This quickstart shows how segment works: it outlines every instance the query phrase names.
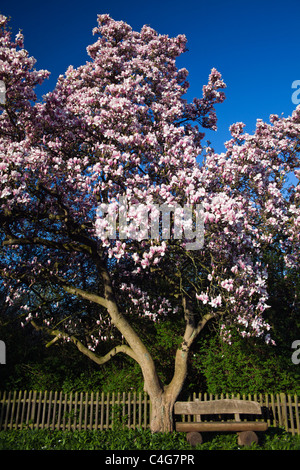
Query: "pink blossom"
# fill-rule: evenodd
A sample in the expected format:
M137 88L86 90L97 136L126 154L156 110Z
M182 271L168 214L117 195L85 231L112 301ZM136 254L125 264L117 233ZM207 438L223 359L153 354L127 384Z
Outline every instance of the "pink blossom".
M24 48L22 33L12 40L5 17L0 17L0 42L3 66L0 76L7 88L6 104L0 111L0 201L2 240L1 275L6 282L8 305L18 301L20 296L31 295L34 308L23 306L29 322L33 312L41 313L36 292L59 292L59 303L51 302L54 318L46 315L45 324L53 325L63 315L65 295L72 303L73 295L62 291L69 285L100 295L106 286L101 277L104 271L114 288L113 296L121 318L156 321L182 313L182 294L186 294L191 302L196 324L207 314L221 319L227 326L221 329L224 339L231 340L229 325L234 325L243 336L269 337L270 326L262 317L268 307L267 270L264 266L265 248L279 245L284 257L285 268L299 266L300 226L299 144L300 106L287 118L271 115L269 124L258 119L253 135L244 133L245 125L239 121L230 127L231 138L225 145L225 152L217 154L210 145L203 153L204 129L217 129L216 105L223 103L225 85L219 72L212 68L200 96L188 102L186 94L188 88L187 71L176 67L176 60L185 51L187 40L182 34L173 39L145 26L138 32L122 21L115 21L108 15L99 15L95 42L88 47L89 61L76 68L70 66L58 79L55 89L37 103L34 88L50 75L47 71L35 69L35 61ZM204 209L204 247L192 253L185 252L186 240L153 241L148 235L129 238L134 221L142 222L142 205L177 204L181 206L200 202ZM102 316L94 319L98 334L91 337L89 348L96 350L99 339L117 338L108 308L100 303ZM110 207L111 215L119 209L114 238L97 237L97 230L108 228L97 208ZM74 315L72 322L64 322L63 338L69 342L73 328L80 331L82 317ZM131 209L126 212L120 201L121 196L127 198ZM292 186L285 177L293 172L297 181ZM119 212L124 214L126 225L123 236Z

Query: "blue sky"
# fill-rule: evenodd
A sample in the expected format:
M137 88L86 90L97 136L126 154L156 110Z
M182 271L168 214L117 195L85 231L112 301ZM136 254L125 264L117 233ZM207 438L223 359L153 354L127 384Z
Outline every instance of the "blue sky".
M225 0L203 1L153 0L149 3L135 0L88 0L84 1L56 0L45 2L34 0L19 1L1 0L0 12L5 15L11 17L11 26L14 33L22 29L25 39L25 47L37 60L36 68L49 70L52 76L37 92L39 96L53 89L59 74L64 73L69 65L78 66L89 60L85 48L96 40L91 31L97 22L97 14L108 13L115 19L127 22L136 30L140 30L144 24L148 24L162 34L170 35L185 34L188 40L188 51L178 61L178 67L186 67L189 71L190 88L188 94L189 99L202 96L202 87L207 81L211 68L216 67L220 72L227 85L225 102L217 106L218 124L218 132L207 135L217 152L224 151L223 142L229 139L229 125L240 120L245 123L247 132L254 132L257 117L268 121L269 114L279 114L290 115L297 105L292 102L292 83L296 80L300 80L300 0L271 1L267 0L253 1Z

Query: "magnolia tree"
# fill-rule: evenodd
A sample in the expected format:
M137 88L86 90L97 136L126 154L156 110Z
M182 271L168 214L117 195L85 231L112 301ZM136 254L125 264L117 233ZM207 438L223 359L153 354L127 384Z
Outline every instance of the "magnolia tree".
M7 18L1 17L1 49L0 80L5 83L6 95L0 118L0 162L1 276L8 293L6 301L10 304L22 298L23 323L28 323L50 335L50 342L69 341L100 366L120 353L128 355L139 364L152 405L151 431L169 431L173 429L172 409L185 381L190 348L207 323L215 321L224 340L230 342L230 329L234 325L243 337L258 336L271 343L270 327L262 317L269 299L266 284L268 268L264 261L264 251L271 246L279 247L289 268L299 263L299 139L300 107L288 119L272 115L269 123L258 121L254 135L244 134L242 122L231 126L232 139L225 144L225 152L217 155L210 147L202 148L203 128L216 129L215 104L223 102L225 85L217 70L212 70L202 96L189 103L184 98L188 88L186 69L177 69L175 61L186 49L186 38L181 35L175 38L159 34L146 25L137 33L127 23L114 21L107 15L100 15L94 32L99 38L87 50L91 60L77 69L71 67L59 77L55 89L39 102L35 100L34 87L48 76L48 72L34 70L35 62L23 47L23 36L18 34L14 43L7 29ZM173 375L169 383L162 383L152 353L152 325L165 323L173 334L171 349L175 351Z

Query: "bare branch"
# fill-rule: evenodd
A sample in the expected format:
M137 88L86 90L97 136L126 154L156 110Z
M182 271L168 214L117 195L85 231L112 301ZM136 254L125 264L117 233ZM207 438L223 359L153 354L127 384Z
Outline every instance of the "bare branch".
M41 238L39 237L35 237L21 238L14 236L8 236L2 243L3 246L22 245L40 245L53 248L58 249L69 252L74 251L79 251L91 253L91 248L86 245L81 245L76 242L59 242Z
M31 324L36 330L45 332L50 335L56 337L48 343L47 342L47 347L51 346L52 344L60 339L71 341L75 345L79 351L85 355L94 362L99 365L103 365L107 362L117 354L122 353L126 354L132 358L137 361L136 355L130 347L126 345L120 345L113 348L104 356L100 356L91 350L87 347L79 340L74 336L70 336L67 334L56 329L52 330L46 327L37 325L32 319Z
M107 308L107 300L100 296L96 294L91 293L78 288L74 287L64 284L62 284L62 288L67 292L70 294L78 296L95 303L101 305L106 308Z

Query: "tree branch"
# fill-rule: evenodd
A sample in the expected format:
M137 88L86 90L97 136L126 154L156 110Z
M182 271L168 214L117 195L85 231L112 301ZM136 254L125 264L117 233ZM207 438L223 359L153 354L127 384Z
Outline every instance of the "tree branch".
M73 242L58 242L38 237L21 238L14 236L9 236L3 240L2 244L3 246L20 245L40 245L57 249L60 249L67 252L74 251L81 251L91 253L91 248L86 245L78 245Z
M58 340L63 339L70 341L76 346L79 351L85 355L94 362L99 365L103 365L107 362L117 354L120 353L124 353L126 354L135 360L137 360L136 354L134 352L129 346L125 345L120 345L113 348L104 356L100 356L91 350L87 347L73 335L71 336L56 329L52 330L48 328L37 325L32 319L31 324L36 330L45 332L50 335L56 337L45 345L48 347Z
M62 284L62 288L67 292L70 294L75 295L78 297L81 297L85 299L95 303L101 305L106 308L107 308L107 300L104 298L96 294L91 293L75 287L70 286L66 284Z

